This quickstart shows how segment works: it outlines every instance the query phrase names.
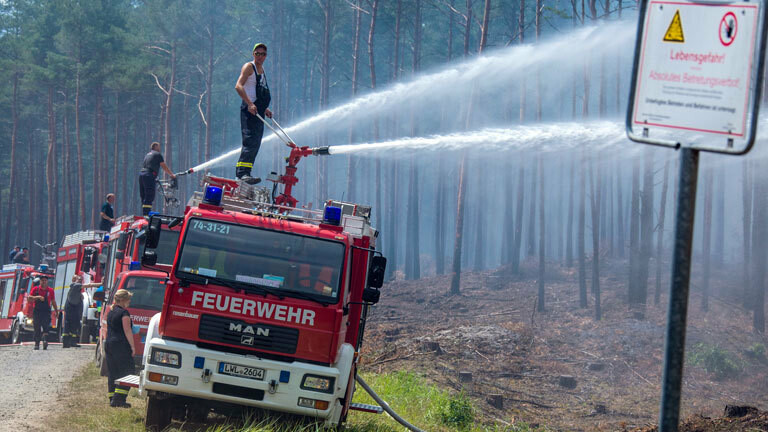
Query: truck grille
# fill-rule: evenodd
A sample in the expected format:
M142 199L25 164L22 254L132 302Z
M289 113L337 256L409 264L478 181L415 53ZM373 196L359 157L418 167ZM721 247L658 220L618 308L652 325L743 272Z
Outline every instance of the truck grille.
M198 337L201 339L249 348L291 354L295 353L298 341L299 330L264 324L250 324L240 320L211 315L203 314L201 318Z

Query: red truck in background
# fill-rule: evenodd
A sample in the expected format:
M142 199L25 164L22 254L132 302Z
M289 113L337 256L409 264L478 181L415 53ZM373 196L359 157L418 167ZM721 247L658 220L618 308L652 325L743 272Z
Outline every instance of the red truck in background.
M9 264L2 267L0 271L0 337L4 342L18 344L28 335L33 333L32 303L27 301L28 295L32 288L34 279L40 276L46 276L53 281L54 273L45 266L36 269L32 266L20 264ZM51 332L48 337L52 341L58 340L57 333L61 331L56 319L57 311L51 310Z
M84 284L88 283L101 282L104 274L104 265L100 261L100 256L106 247L105 238L106 232L90 230L84 230L65 236L57 252L56 260L57 264L55 280L53 284L57 305L63 311L74 274L82 274ZM90 342L91 337L98 325L98 311L94 297L96 288L90 288L83 291L83 303L82 326L80 341L84 343ZM59 315L58 328L60 333L64 317L63 313Z
M150 322L143 355L145 367L138 378L140 393L147 395L146 427L160 431L173 419L204 416L210 411L232 412L247 406L314 418L331 427L345 422L355 388L356 367L369 306L377 302L387 260L374 249L378 233L370 224L370 206L328 201L323 212L303 211L302 217L290 213L299 210L259 199L270 191L207 175L205 194L195 193L183 217L172 223L181 227L181 237L160 314L155 315ZM150 265L157 258L151 248L162 240L161 221L151 218L144 261Z
M150 267L142 266L139 261L144 249L148 220L142 216L126 216L119 218L110 232L108 245L105 250L106 260L104 287L104 306L100 316L101 324L97 342L96 359L102 376L107 376L106 364L104 360L103 343L107 335L106 318L110 310L115 292L119 289L126 289L134 293L134 298L128 310L132 317L135 327L136 364L140 365L149 319L161 309L165 291L165 283L174 259L180 231L178 227L168 228L168 224L177 218L169 216L157 215L163 235L159 244L154 250L158 258L156 263Z

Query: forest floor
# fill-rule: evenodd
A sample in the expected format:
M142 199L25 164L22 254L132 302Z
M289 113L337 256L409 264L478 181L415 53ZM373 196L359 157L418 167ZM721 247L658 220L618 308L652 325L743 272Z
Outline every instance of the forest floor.
M405 370L419 372L434 384L469 394L479 408L478 416L489 423L512 424L521 421L561 431L591 431L654 430L652 425L657 423L665 336L668 276L662 279L662 299L659 305L653 304L654 278L649 279L649 304L642 310L628 310L627 303L627 262L604 260L601 266L602 320L595 321L594 295L589 294L589 308L579 308L577 271L548 264L546 276L546 312L536 312L538 266L532 262L522 264L521 275L512 275L507 268L462 274L461 295L449 296L450 276L427 277L416 281L395 280L383 287L381 300L369 318L361 363L363 371L376 372ZM712 289L708 311L703 311L694 267L688 322L686 361L681 416L695 422L722 415L725 405L748 405L768 410L768 361L766 354L767 337L752 332L752 315L728 298L727 293L741 291L741 284L725 281L735 273L722 269L713 270ZM763 427L717 429L713 420L711 429L702 427L682 430L768 430L764 420ZM491 395L500 395L504 407L492 406ZM751 414L744 421L760 420L761 414Z

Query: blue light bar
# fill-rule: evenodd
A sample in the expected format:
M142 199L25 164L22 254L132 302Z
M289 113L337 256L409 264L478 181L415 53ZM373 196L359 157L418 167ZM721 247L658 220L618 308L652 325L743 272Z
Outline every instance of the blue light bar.
M140 262L136 261L132 261L130 264L129 269L131 271L137 270L141 270L141 266Z
M222 198L222 190L220 187L212 186L207 186L204 194L203 203L216 206L220 205Z
M45 272L48 270L48 265L46 264L40 264L39 267L40 271Z
M103 242L109 242L110 238L109 234L105 234L103 238Z
M336 225L336 226L340 225L341 219L341 211L342 211L340 207L330 206L326 206L324 212L324 218L323 223L330 225Z
M154 216L159 215L159 212L154 211L150 211L148 214L149 218L150 217Z

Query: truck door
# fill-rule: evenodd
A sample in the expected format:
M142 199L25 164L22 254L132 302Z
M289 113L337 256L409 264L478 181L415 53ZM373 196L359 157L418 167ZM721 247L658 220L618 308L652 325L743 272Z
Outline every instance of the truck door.
M11 297L13 289L13 279L7 279L0 282L0 318L7 318L11 303Z

